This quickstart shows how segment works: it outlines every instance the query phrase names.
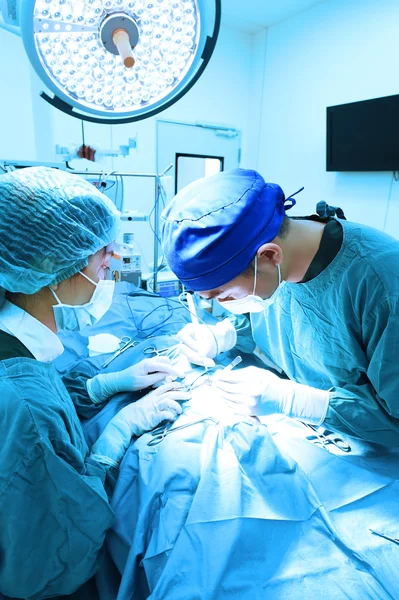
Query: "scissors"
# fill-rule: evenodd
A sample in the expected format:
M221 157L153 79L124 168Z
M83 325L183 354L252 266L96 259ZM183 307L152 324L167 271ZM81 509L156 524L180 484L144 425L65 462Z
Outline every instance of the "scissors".
M159 356L157 357L163 356L167 356L170 358L175 355L176 351L176 350L180 345L181 344L176 344L174 345L166 348L158 349L153 345L154 346L149 346L143 349L143 353L147 356Z
M202 419L179 426L173 427L173 423L167 423L156 428L151 432L152 439L146 444L149 446L153 446L159 444L166 436L175 431L181 430L203 422L210 421L214 422L216 425L220 422L212 417L204 417Z
M133 347L139 342L132 341L132 338L128 337L129 336L125 336L121 338L120 344L121 344L119 349L104 363L103 362L102 368L104 368L108 366L111 362L121 354L131 347Z
M316 445L319 445L328 450L328 445L331 444L338 448L340 450L344 452L351 452L351 448L349 444L342 438L337 435L333 432L326 429L321 431L315 426L308 423L303 423L316 434L311 436L307 436L307 439Z
M398 538L394 538L382 533L377 531L370 528L369 527L370 532L374 534L390 541L394 543L399 545L399 540Z
M188 376L185 376L181 378L177 378L174 382L174 383L179 384L181 384L181 387L179 387L179 391L187 392L191 391L195 384L200 378L201 378L208 374L205 370L204 372L202 372L196 377L192 381L188 382L186 381L187 377Z
M186 381L191 375L196 373L190 373L183 377L175 379L175 383L182 384L178 391L188 392L192 390L195 385L202 377L207 376L209 382L209 369L207 368L196 376L192 381ZM231 363L225 368L229 370L242 361L242 357L238 357Z

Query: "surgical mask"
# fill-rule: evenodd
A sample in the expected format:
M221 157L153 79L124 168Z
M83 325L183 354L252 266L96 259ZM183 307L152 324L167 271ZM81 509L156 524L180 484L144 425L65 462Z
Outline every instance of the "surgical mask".
M278 275L278 284L276 289L272 295L268 299L263 299L259 296L255 295L257 279L257 256L255 256L255 269L253 293L244 297L244 298L235 300L219 302L222 307L235 314L257 313L261 312L273 304L277 296L285 283L285 281L281 281L281 275L280 264L277 265Z
M95 282L82 272L79 273L95 286L95 290L90 301L83 305L68 305L61 302L55 292L49 287L58 304L53 307L54 316L56 325L58 331L64 330L69 331L80 331L88 326L92 326L100 320L109 309L112 303L115 282L110 280L101 280L97 283Z

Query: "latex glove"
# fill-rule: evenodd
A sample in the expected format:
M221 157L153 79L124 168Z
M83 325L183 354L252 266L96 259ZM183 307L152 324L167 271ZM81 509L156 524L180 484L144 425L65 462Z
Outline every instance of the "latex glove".
M173 379L184 376L184 372L172 365L170 359L166 357L153 357L155 358L145 359L137 364L126 369L118 372L106 374L100 374L88 380L86 384L88 393L94 404L98 404L103 402L114 395L121 392L131 392L147 388L155 384L165 381L166 378Z
M237 414L261 416L276 414L283 414L317 426L324 421L329 403L329 392L317 389L280 378L266 369L254 367L249 367L233 371L227 371L221 370L215 373L213 378L214 386L220 391L222 396Z
M212 360L220 353L229 350L235 346L237 339L237 335L234 326L229 319L225 319L215 325L195 324L191 323L187 325L175 336L182 342L181 349L188 358L192 364L210 367L216 363Z
M179 390L180 385L175 383L168 383L151 392L141 399L126 406L112 418L99 438L92 447L92 458L108 466L117 466L129 445L133 436L140 436L145 432L153 429L165 420L174 421L182 411L179 401L190 400L191 394Z

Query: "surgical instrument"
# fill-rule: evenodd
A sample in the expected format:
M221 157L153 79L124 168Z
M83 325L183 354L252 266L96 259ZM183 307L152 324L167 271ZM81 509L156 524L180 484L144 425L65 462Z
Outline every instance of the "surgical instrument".
M181 391L186 391L192 391L191 390L196 382L205 375L207 375L209 381L209 377L207 369L206 369L205 373L202 373L197 376L194 380L189 383L183 383L183 379L177 380L175 381L178 383L182 383ZM232 362L223 369L222 370L224 371L233 369L236 366L241 362L242 362L242 358L241 356L237 356Z
M193 295L188 293L186 296L188 306L191 317L192 323L197 326L199 325L199 321L196 310L193 298ZM209 382L209 377L208 368L206 364L205 363L205 359L206 357L204 355L204 366Z
M175 383L177 387L178 391L189 392L193 387L196 382L205 375L206 375L206 372L201 372L198 376L194 378L194 380L190 382L186 382L187 376L175 379L173 383Z
M181 344L176 344L174 345L166 348L158 349L154 346L149 346L143 349L143 354L148 355L158 356L158 357L162 356L166 356L170 357L175 354L176 350L180 345Z
M212 417L204 417L202 419L182 425L176 427L172 427L173 423L167 423L166 425L162 425L158 427L151 432L152 439L146 444L149 446L153 446L159 444L166 436L175 431L182 430L191 426L208 421L211 421L216 424L220 422Z
M207 375L207 372L199 374L193 381L183 384L181 390L184 391L191 391L191 390L196 382L205 375Z
M176 343L175 345L165 348L159 350L154 346L149 346L143 349L143 354L147 355L156 356L169 356L170 358L176 353L176 349L181 345ZM130 348L134 347L141 343L141 341L133 341L127 336L120 339L123 344L120 349L115 352L101 367L106 368L112 361L123 353Z
M225 367L221 369L216 370L215 373L219 372L220 371L229 371L233 369L235 367L242 362L242 357L239 355L238 355Z
M317 427L308 423L303 423L316 434L311 436L307 436L307 439L316 445L319 445L328 450L328 445L331 444L333 445L343 452L351 452L351 448L349 444L342 438L337 435L333 432L326 429L322 431Z
M387 540L399 545L399 539L391 537L385 534L369 528L370 532Z
M193 294L188 293L186 297L192 322L195 326L199 324L199 320L197 315L193 298Z
M242 357L238 355L238 356L233 359L223 370L223 371L227 371L231 370L236 367L236 366L242 362Z
M103 363L102 368L106 368L113 360L128 349L135 346L138 342L132 341L132 338L128 337L129 336L125 336L121 338L121 346L108 360Z

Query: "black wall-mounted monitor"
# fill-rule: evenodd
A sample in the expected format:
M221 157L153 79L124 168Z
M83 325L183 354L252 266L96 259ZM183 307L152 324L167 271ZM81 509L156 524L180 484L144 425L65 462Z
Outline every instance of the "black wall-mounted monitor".
M399 171L399 94L375 99L328 107L327 112L327 171Z

